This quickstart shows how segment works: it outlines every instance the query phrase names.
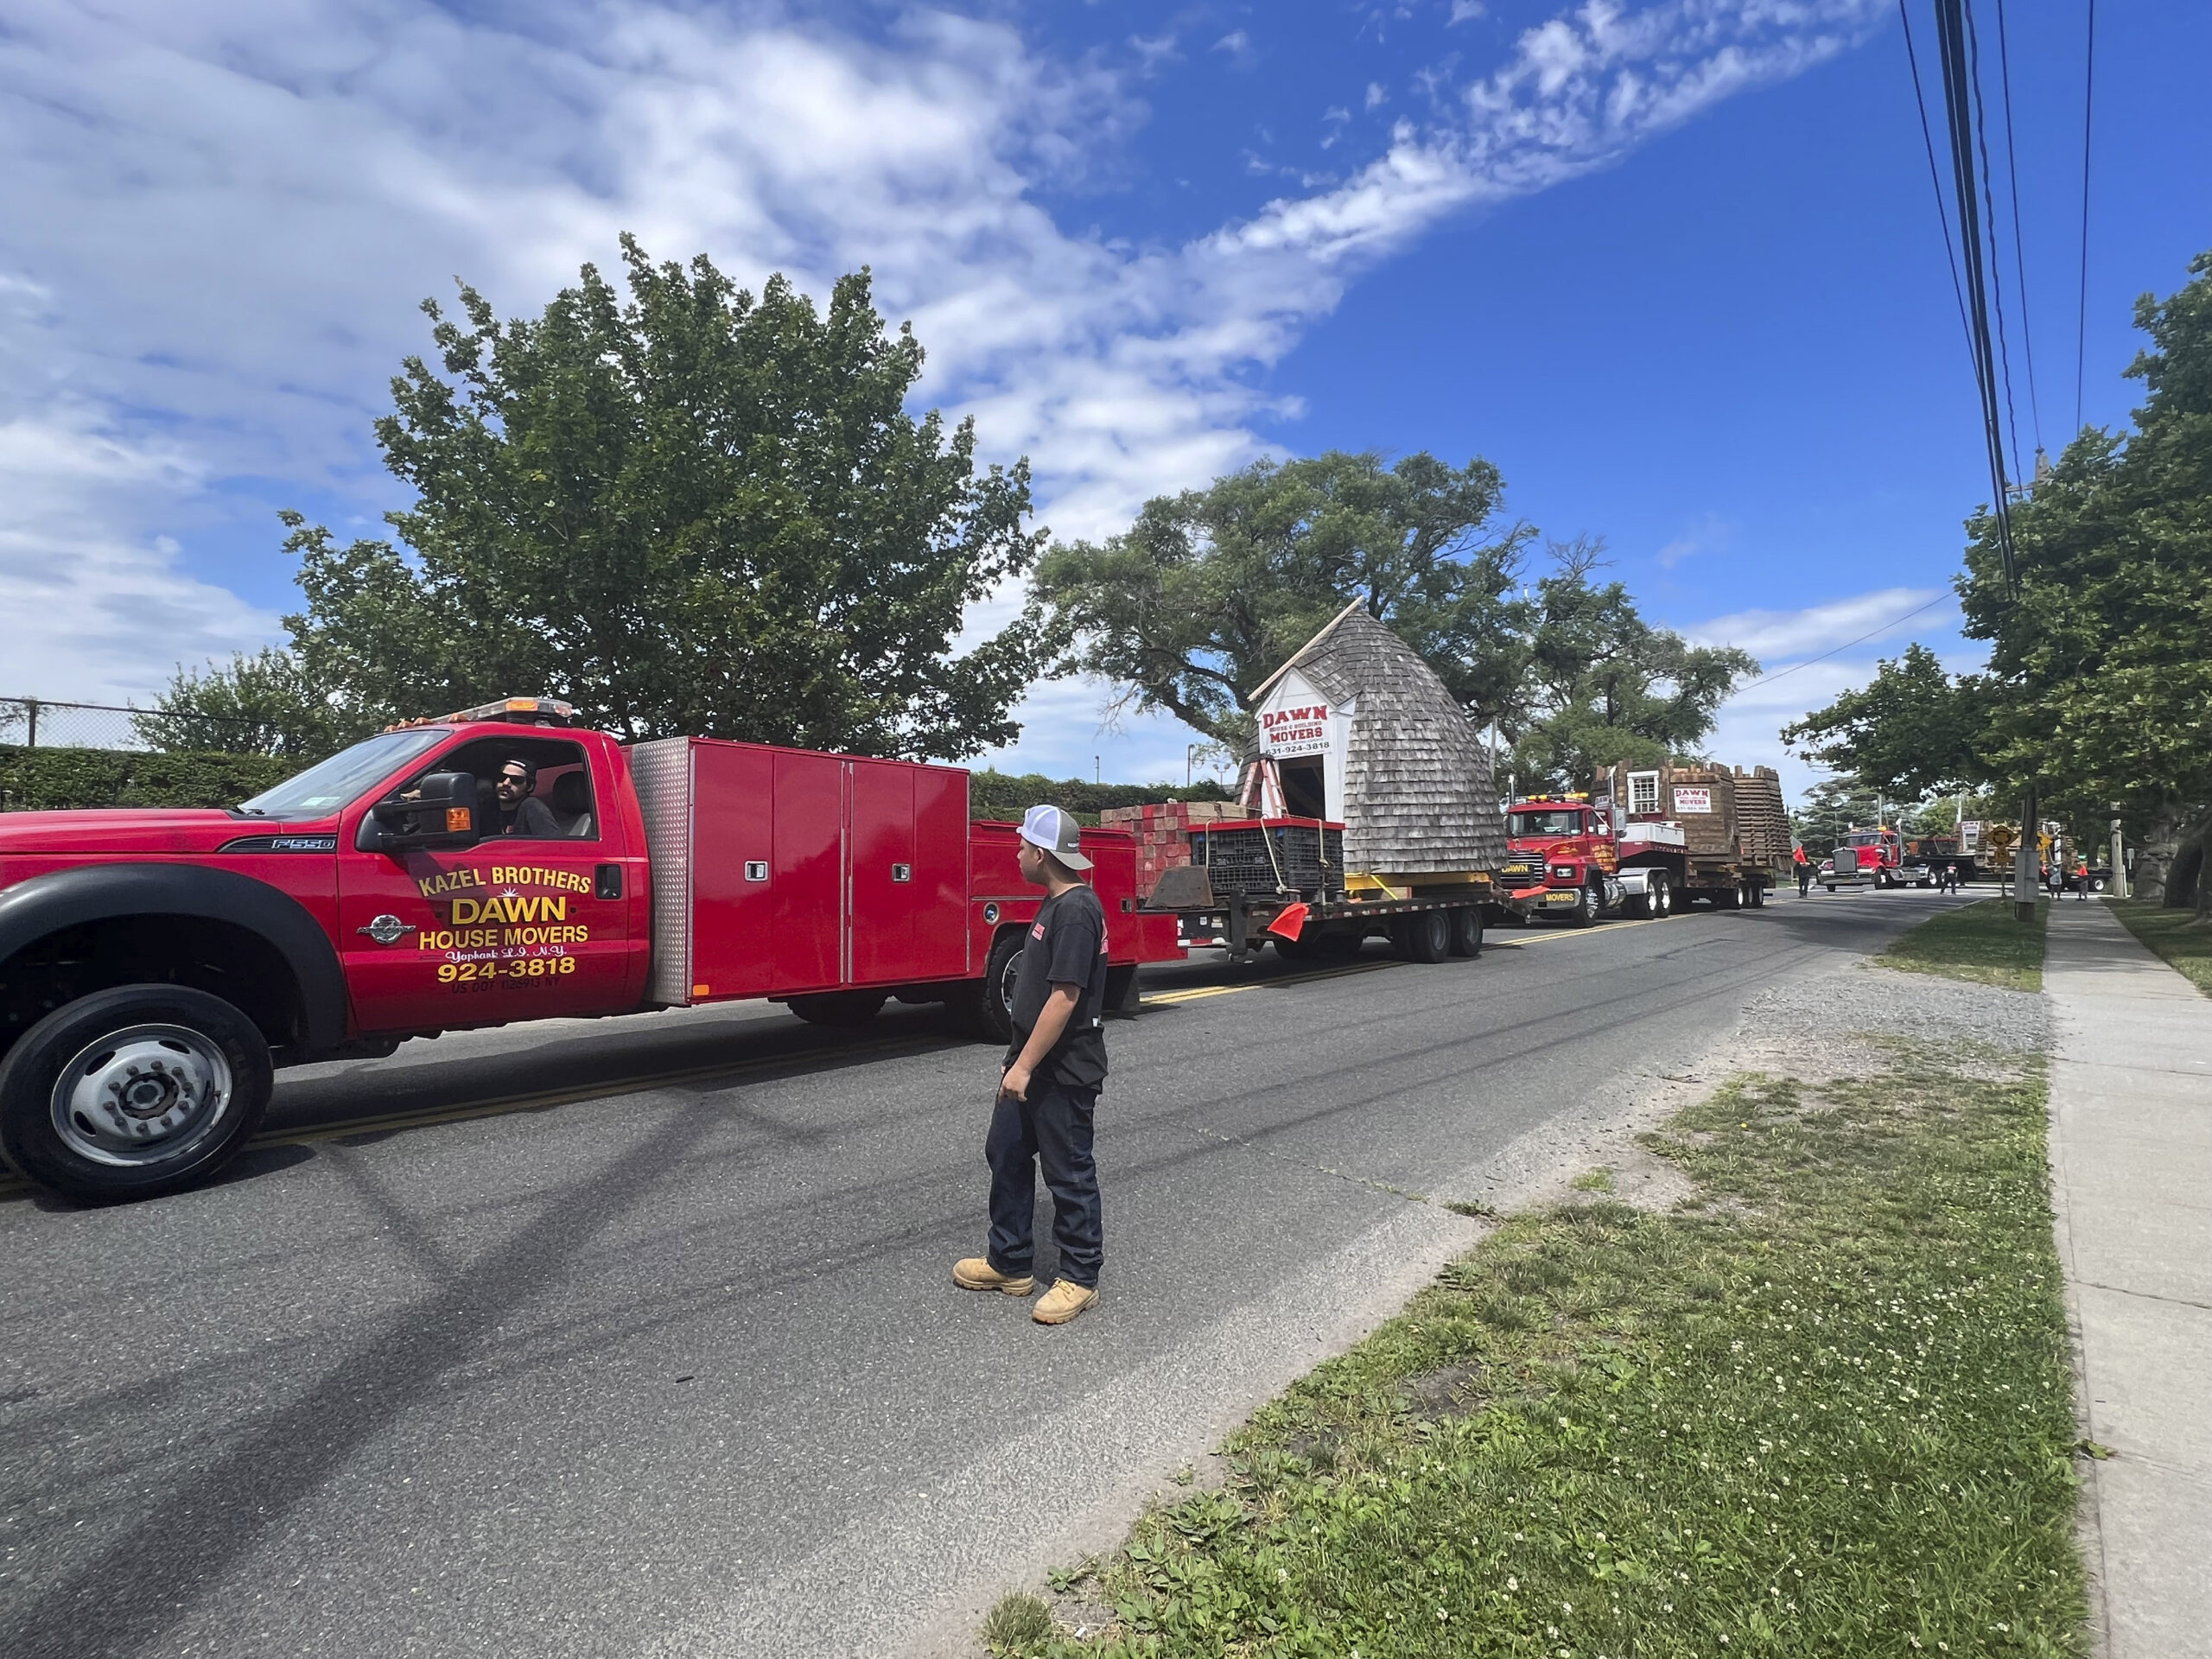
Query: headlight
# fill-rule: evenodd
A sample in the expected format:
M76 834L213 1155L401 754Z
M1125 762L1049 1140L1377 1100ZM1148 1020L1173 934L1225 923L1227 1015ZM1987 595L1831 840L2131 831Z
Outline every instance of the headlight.
M1551 867L1553 878L1564 880L1575 880L1579 874L1578 867L1573 864L1556 864Z

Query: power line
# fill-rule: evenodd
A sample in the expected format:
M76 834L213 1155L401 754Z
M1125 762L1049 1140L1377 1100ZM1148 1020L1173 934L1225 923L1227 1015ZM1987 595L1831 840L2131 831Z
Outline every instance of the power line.
M2017 593L2017 568L2012 536L1996 367L1990 336L1986 285L1981 265L1981 236L1975 207L1974 142L1968 48L1961 0L1935 0L1948 137L1951 149L1970 333L1993 485L1992 512L2007 590Z
M2000 1L1996 7L2005 149L2015 249L2015 277L2019 302L2024 358L2030 387L2031 428L2038 456L2044 450L2040 429L2039 400L2034 364L2025 278L2026 262L2019 205L2018 173L2014 140L2014 126L2009 79L2009 55L2004 6Z
M1953 245L1949 219L1933 146L1906 0L1898 0L1898 7L1920 123L1934 191L1942 234L1961 327L1972 354L1973 331L1967 321L1956 254Z
M1980 185L1990 258L1990 297L1995 310L1995 335L2005 419L2011 442L2012 476L2017 480L2025 475L2021 466L2016 412L2010 374L2008 337L2003 306L2000 235L1992 191L1994 168L1990 164L1986 139L1988 127L1980 73L1978 37L1970 0L1963 7L1968 50L1968 77L1974 99L1973 126L1980 163Z
M2093 107L2095 0L2088 0L2085 76L2082 216L2080 245L2080 278L2077 325L2076 402L2075 429L2077 435L2082 425L2082 391L2086 337L2086 308L2090 195L2090 168Z
M1935 598L1895 618L1866 633L1837 646L1829 651L1770 675L1763 675L1747 683L1745 687L1770 684L1802 669L1811 666L1889 632L1905 621L1943 602L1952 596L1948 594L1940 594Z

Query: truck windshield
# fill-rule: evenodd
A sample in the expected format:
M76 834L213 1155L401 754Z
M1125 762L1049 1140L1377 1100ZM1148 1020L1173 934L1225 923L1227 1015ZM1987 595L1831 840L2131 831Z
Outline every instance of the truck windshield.
M1515 839L1572 836L1580 832L1580 812L1575 810L1518 810L1509 814L1509 835Z
M334 812L392 772L426 752L450 734L451 728L432 728L383 733L360 741L242 804L238 810L250 815L279 818L321 817Z

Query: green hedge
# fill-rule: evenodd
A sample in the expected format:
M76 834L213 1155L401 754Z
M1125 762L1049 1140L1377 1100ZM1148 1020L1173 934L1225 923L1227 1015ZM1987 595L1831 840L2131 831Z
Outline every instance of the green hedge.
M130 807L226 807L236 804L303 769L300 759L222 753L128 751L42 746L36 748L0 744L0 810L15 810Z

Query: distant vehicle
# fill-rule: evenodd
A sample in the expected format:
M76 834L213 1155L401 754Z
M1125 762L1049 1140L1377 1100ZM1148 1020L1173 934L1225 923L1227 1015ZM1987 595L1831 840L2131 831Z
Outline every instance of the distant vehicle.
M1923 855L1907 855L1904 842L1897 830L1885 825L1867 829L1851 829L1839 840L1830 862L1833 868L1824 871L1821 882L1832 891L1839 885L1871 885L1878 889L1908 886L1933 887L1935 874Z

